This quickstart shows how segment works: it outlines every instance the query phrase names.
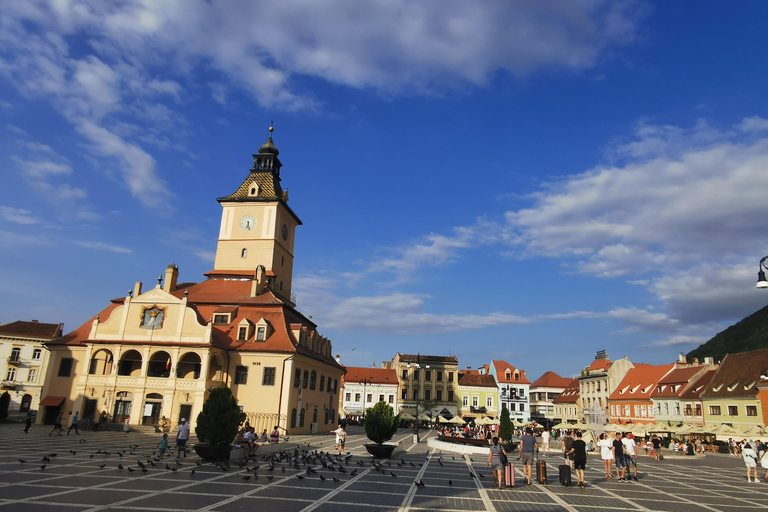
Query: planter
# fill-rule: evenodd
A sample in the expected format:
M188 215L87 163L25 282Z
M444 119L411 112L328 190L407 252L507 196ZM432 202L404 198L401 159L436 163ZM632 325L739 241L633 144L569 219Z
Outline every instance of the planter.
M394 444L378 444L374 443L364 445L369 454L370 454L375 458L390 458L395 449L398 446Z
M194 451L204 460L210 461L227 460L233 447L232 445L211 445L198 443L194 445Z

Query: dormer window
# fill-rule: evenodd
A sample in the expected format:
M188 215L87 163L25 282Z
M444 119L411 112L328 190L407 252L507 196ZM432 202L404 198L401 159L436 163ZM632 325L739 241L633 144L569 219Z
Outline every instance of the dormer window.
M508 369L505 374L505 377L507 381L511 380L511 373Z
M514 375L514 379L515 381L519 381L520 380L520 376L519 371L515 370Z
M262 317L255 325L255 330L256 336L255 341L266 341L272 333L272 329L270 324Z
M214 314L213 319L213 324L229 324L230 322L230 314Z
M729 392L734 390L738 385L738 382L735 382L733 383L727 387L727 389Z
M723 385L721 384L717 386L712 388L713 393L714 392L718 392L721 389Z
M257 196L259 192L259 188L258 185L254 184L253 183L249 191L249 195L252 196Z
M266 333L266 327L257 327L257 331L256 338L257 341L262 341L265 339Z
M254 331L254 327L252 323L246 319L243 319L238 325L238 338L237 336L238 341L245 341L249 339L253 336Z

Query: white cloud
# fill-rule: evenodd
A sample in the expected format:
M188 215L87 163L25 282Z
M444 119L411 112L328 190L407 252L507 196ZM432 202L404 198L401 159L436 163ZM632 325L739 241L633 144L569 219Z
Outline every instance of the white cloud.
M24 225L38 224L41 221L33 215L31 211L7 206L0 205L0 219L6 221Z
M743 119L741 123L734 126L742 131L749 132L763 132L768 131L768 119L765 119L758 116Z
M70 165L66 163L60 163L47 160L42 160L32 161L26 160L16 157L12 157L24 174L31 178L38 179L44 179L51 175L67 175L71 173L72 169Z
M130 249L118 246L108 244L100 242L86 241L75 241L74 244L81 247L102 251L105 251L123 254L131 253L134 252Z

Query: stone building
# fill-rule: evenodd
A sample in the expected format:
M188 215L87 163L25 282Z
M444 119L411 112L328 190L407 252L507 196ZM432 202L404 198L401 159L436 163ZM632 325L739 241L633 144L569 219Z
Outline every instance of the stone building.
M390 405L394 411L398 411L398 394L399 384L397 374L394 369L389 369L365 367L345 367L346 373L342 381L340 394L341 400L340 413L351 420L360 420L364 416L365 410L382 401Z
M296 310L292 286L294 238L301 221L288 205L288 196L281 186L281 164L271 136L253 157L253 166L235 193L217 199L223 208L214 267L200 283L180 282L177 265L169 265L154 287L147 289L138 281L128 295L111 300L109 305L76 330L47 344L52 352L45 387L47 408L37 421L50 423L61 408L67 415L79 410L83 418L100 418L107 421L137 425L156 425L165 418L173 426L183 417L194 421L211 389L223 386L229 387L253 426L260 430L278 425L289 433L307 433L319 424L334 424L338 418L338 388L344 370L332 356L332 342L319 334L316 323ZM216 184L226 178L217 175Z
M458 358L454 356L443 356L402 354L398 353L385 367L396 370L399 382L400 396L396 413L406 412L414 416L425 414L435 420L438 415L453 416L458 415Z
M0 373L3 377L2 384L2 392L8 392L10 396L9 413L25 413L30 410L38 410L40 405L43 384L49 358L49 353L44 348L43 344L62 335L63 324L42 323L35 320L30 321L17 321L0 325Z

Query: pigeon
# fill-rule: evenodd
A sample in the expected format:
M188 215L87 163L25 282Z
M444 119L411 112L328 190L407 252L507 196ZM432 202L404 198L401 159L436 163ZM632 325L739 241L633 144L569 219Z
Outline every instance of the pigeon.
M416 481L415 484L418 487L425 487L425 483L424 485L423 481L419 480L420 481Z
M357 468L356 468L350 472L350 476L355 476L357 472Z
M471 471L469 471L469 476L472 478L477 478L477 476Z
M266 478L271 481L272 479L273 481L274 476L272 475L268 475Z
M397 476L394 472L390 472L390 474L393 478L397 478Z
M409 462L411 467L416 467L414 463L413 462Z
M485 476L481 473L478 472L479 477L481 478L485 478Z
M453 484L452 480L449 480L448 483L449 486L452 486Z
M23 463L21 464L28 462L25 460L20 458L18 459L20 463Z
M53 453L48 456L52 457L56 457L57 455L57 453Z
M91 453L90 458L93 458L95 456L92 454Z
M175 461L177 466L180 467L184 466L178 461L180 460L177 460Z
M283 465L282 469L282 473L285 473L285 468Z
M300 475L296 475L296 476L299 480L303 480L304 478L304 477Z
M121 465L123 464L118 464L118 468L119 470L123 470L125 468Z
M327 480L326 479L322 474L318 475L320 476L320 480L323 481Z
M46 462L50 462L51 459L49 457L45 456L41 459L41 461Z
M101 469L103 469L106 465L107 464L104 464L97 466Z
M272 472L275 468L274 466L270 466L266 471L268 472Z
M149 470L145 467L143 467L142 470L143 473L147 473Z
M44 469L46 468L46 464L43 464L40 468L40 469Z
M165 466L166 471L167 470L171 470L171 468L167 463Z
M342 481L338 479L339 478L333 477L332 478L335 483L339 483Z
M443 463L438 459L438 464L442 467L443 467Z
M193 476L195 474L196 470L194 469L192 469L190 473L190 476Z
M117 453L119 457L123 457L123 454L121 452L117 452Z
M126 468L129 470L127 471L131 473L135 471L133 468L130 467Z
M247 481L251 479L251 477L252 476L248 475L241 478L245 481Z
M171 468L172 473L173 472L176 472L177 470L177 468Z

